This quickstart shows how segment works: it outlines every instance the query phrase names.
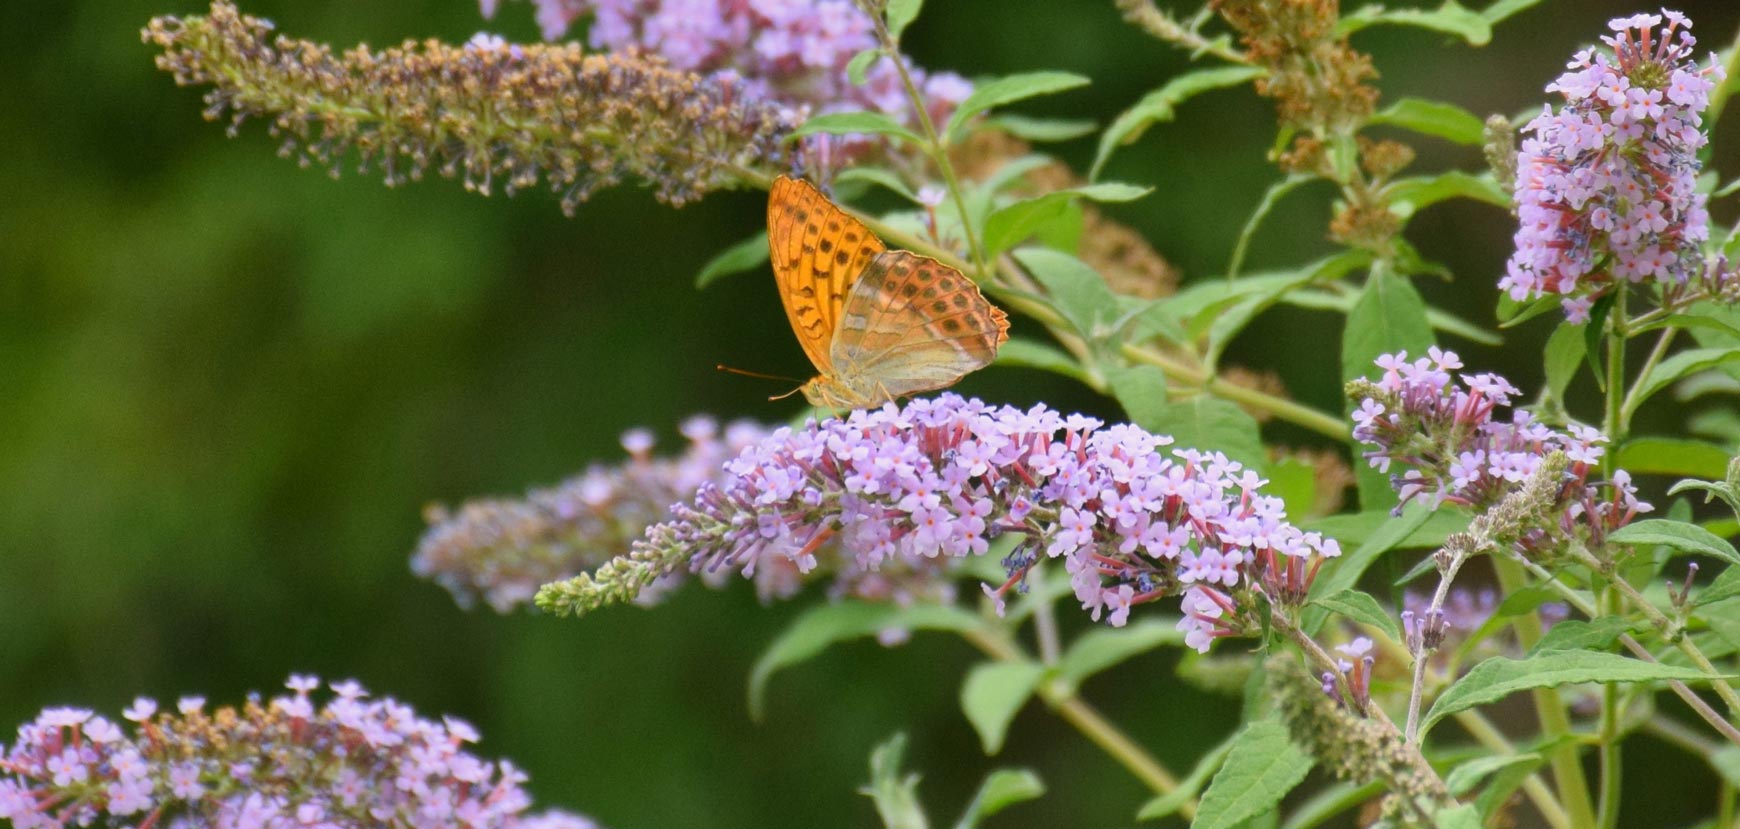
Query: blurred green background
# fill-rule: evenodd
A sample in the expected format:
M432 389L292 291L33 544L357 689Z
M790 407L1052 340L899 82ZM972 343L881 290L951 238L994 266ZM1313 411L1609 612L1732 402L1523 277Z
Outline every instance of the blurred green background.
M202 693L229 703L298 671L357 678L430 714L455 713L481 726L484 752L521 762L543 802L587 812L614 827L874 826L870 804L855 794L870 746L900 728L914 733L910 755L938 818L954 815L984 771L996 764L1032 765L1053 788L1048 798L997 820L1002 825L1128 826L1145 792L1119 768L1035 705L1020 717L1003 757L986 759L955 705L957 681L975 656L964 644L922 635L905 647L848 646L775 681L765 723L748 720L743 687L750 661L800 606L760 607L745 584L721 593L692 587L658 610L617 609L580 622L460 611L441 589L411 577L405 561L422 528L421 505L553 482L596 459L616 459L622 429L649 424L674 445L674 424L693 411L781 420L795 405L765 403L771 384L714 372L718 362L807 377L766 273L745 274L696 294L691 278L717 250L759 229L762 194L717 194L678 213L631 187L603 193L566 220L550 195L480 199L445 179L392 190L365 176L336 181L273 157L277 143L252 123L234 140L200 117L199 95L156 71L136 32L152 14L203 12L198 2L83 0L0 4L0 378L0 729L49 704L82 704L114 713L135 695ZM1272 107L1246 88L1199 98L1114 159L1108 177L1160 185L1158 194L1110 212L1140 229L1192 280L1221 272L1242 221L1278 173L1262 158L1273 137ZM1030 110L1105 120L1185 65L1181 56L1124 25L1108 1L934 0L907 39L920 63L973 75L1049 67L1083 72L1096 84ZM1386 101L1406 94L1451 100L1479 114L1530 110L1571 53L1637 4L1561 0L1523 14L1481 50L1416 30L1372 29L1355 42L1375 56ZM242 10L274 19L284 32L343 45L430 36L462 41L480 27L531 40L531 6L512 3L487 24L470 0L253 1ZM1097 677L1085 694L1180 770L1236 718L1237 703L1181 688L1163 655ZM1512 227L1507 216L1478 204L1452 202L1415 219L1410 238L1460 274L1456 282L1421 282L1429 301L1489 322ZM1234 350L1232 361L1279 371L1296 397L1338 408L1338 317L1275 311ZM1327 193L1312 190L1286 201L1257 239L1253 267L1302 262L1326 250ZM1708 810L1713 783L1694 766L1684 774L1629 774L1628 813L1666 827ZM988 399L1115 413L1110 404L1049 375L993 369L962 385ZM1510 332L1502 349L1456 344L1470 364L1536 388L1545 323ZM1682 3L1711 50L1727 44L1740 24L1733 0ZM1479 164L1478 152L1420 138L1417 171ZM1641 739L1627 762L1666 770L1664 750ZM1091 138L1058 150L1079 169L1091 153ZM1730 123L1717 157L1733 157L1737 130ZM1309 436L1276 426L1269 437L1308 444Z

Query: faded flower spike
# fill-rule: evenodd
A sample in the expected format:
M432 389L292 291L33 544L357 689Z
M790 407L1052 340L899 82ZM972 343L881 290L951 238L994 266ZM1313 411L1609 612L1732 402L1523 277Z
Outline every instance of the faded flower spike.
M311 694L321 684L314 677L292 676L287 684L292 693L206 713L203 698L182 698L175 712L158 712L156 702L141 698L123 714L133 725L125 727L81 708L52 708L19 729L16 744L0 752L0 817L18 829L48 829L95 824L185 828L256 829L299 827L328 829L596 829L592 820L561 812L527 813L532 798L522 787L527 777L509 762L479 759L464 747L480 737L470 725L450 717L438 722L420 719L412 709L389 698L372 699L355 681L332 684L335 696L317 710Z
M1478 511L1493 507L1522 486L1553 453L1563 453L1566 463L1562 486L1540 506L1541 516L1506 516L1505 526L1526 526L1520 538L1512 538L1524 552L1554 551L1568 535L1598 545L1605 536L1653 507L1638 500L1628 472L1616 470L1608 483L1592 483L1589 475L1598 469L1607 438L1594 428L1573 424L1563 433L1536 421L1528 411L1515 410L1506 421L1497 416L1519 390L1496 374L1453 375L1463 365L1456 354L1433 347L1428 356L1409 363L1405 352L1378 357L1375 364L1385 371L1379 381L1360 380L1350 384L1350 394L1356 401L1354 437L1371 448L1364 453L1372 467L1387 471L1394 463L1407 468L1390 479L1404 504L1419 497L1435 507L1445 501Z
M730 462L722 483L703 485L692 503L677 505L671 521L654 527L631 554L576 580L546 586L537 599L549 611L577 613L633 597L639 588L669 571L755 571L779 564L805 573L818 566L818 554L837 548L843 561L867 574L987 553L991 539L1010 532L1021 540L1003 561L1009 577L1001 587L985 589L999 602L1042 559L1061 560L1084 610L1122 626L1134 605L1182 594L1188 645L1205 651L1214 638L1246 630L1242 600L1274 579L1298 582L1316 566L1297 572L1277 560L1338 555L1336 543L1288 524L1279 499L1260 494L1264 480L1221 455L1186 449L1163 452L1172 439L1078 415L1065 416L1039 405L1025 412L946 394L777 431Z
M589 45L616 53L641 52L660 56L677 69L721 79L736 79L752 96L781 105L799 121L808 111L865 110L881 112L914 129L919 123L894 62L882 55L868 66L862 84L852 84L847 68L857 54L879 46L871 18L850 0L533 0L545 39L557 40L581 17L592 18L587 31ZM922 92L933 122L942 124L973 89L972 84L953 72L928 74L906 61L913 81ZM493 15L498 0L480 0L485 16Z
M621 440L631 459L615 466L599 464L552 488L533 491L521 499L479 499L466 502L454 512L436 504L425 511L429 526L411 560L412 571L445 587L465 607L481 597L496 611L505 613L530 600L541 584L567 578L626 552L648 527L662 519L670 504L690 498L703 483L721 478L723 464L751 443L765 437L769 429L747 421L732 422L723 430L711 418L695 417L683 422L680 432L690 442L681 454L666 458L653 457L651 432L632 429ZM640 600L653 598L650 590Z
M486 195L498 186L511 194L542 182L561 195L563 209L570 212L593 191L633 178L650 183L659 198L679 206L713 190L737 186L747 172L769 176L790 166L781 141L796 125L782 109L759 99L743 82L680 71L653 56L584 54L578 45L508 45L498 38L480 37L460 48L429 40L373 52L361 46L339 54L322 44L274 35L272 23L240 14L233 4L219 0L205 17L156 17L143 32L145 41L163 48L156 64L182 85L208 85L206 117L230 120L232 133L247 118L271 118L273 134L285 140L280 154L339 173L354 150L361 171L378 166L390 186L417 179L432 169Z
M1620 282L1681 287L1704 268L1699 244L1709 237L1707 197L1694 191L1702 165L1696 156L1707 140L1700 127L1710 92L1725 76L1713 57L1705 69L1693 63L1691 25L1683 15L1665 10L1659 15L1639 15L1610 22L1615 35L1602 38L1609 50L1586 50L1575 55L1570 70L1546 88L1563 95L1566 103L1557 113L1549 107L1527 125L1518 158L1515 191L1520 226L1515 237L1516 248L1500 285L1516 301L1558 295L1570 322L1588 321L1593 303Z

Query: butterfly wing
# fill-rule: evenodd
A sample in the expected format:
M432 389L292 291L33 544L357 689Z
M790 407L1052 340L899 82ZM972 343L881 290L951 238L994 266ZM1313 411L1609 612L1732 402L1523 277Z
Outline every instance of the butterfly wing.
M807 356L823 375L834 372L830 357L840 311L853 281L886 246L860 222L852 218L806 181L782 176L772 184L768 205L768 226L771 263L788 319Z
M847 296L831 355L834 371L845 385L875 393L876 402L952 385L964 375L990 364L1007 335L1007 317L981 294L977 286L961 272L938 261L905 251L888 251L873 258Z

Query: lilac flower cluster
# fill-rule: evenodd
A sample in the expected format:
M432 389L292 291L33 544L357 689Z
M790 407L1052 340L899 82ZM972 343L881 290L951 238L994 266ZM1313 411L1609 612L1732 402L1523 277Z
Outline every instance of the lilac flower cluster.
M156 702L141 697L124 714L130 729L81 708L51 708L20 728L15 745L0 749L0 817L18 829L54 829L103 822L144 827L251 829L302 827L309 829L437 829L595 829L593 821L563 812L527 813L532 799L522 786L527 777L508 761L484 761L464 748L479 738L472 726L450 716L439 723L420 719L412 709L389 698L372 699L355 681L332 684L336 696L317 710L311 694L321 683L312 677L292 676L287 684L292 693L263 702L254 696L239 710L226 707L207 714L201 697L182 698L175 713L159 713Z
M547 489L534 490L521 499L479 499L466 502L455 512L435 504L425 511L429 526L411 560L412 571L445 587L463 607L481 597L497 612L507 613L529 600L540 585L584 571L628 550L632 542L663 517L670 504L690 498L703 483L720 478L723 463L768 433L768 428L743 420L723 427L708 417L693 417L679 427L688 444L680 454L664 458L653 456L654 440L650 431L636 428L621 437L630 460L614 466L596 464L578 476Z
M833 546L864 573L982 554L1005 532L1021 538L1003 561L1009 580L985 590L1000 604L1009 591L1023 589L1027 572L1044 559L1061 560L1084 610L1122 626L1134 605L1182 593L1188 644L1205 651L1214 638L1241 632L1250 621L1240 600L1254 589L1280 601L1300 601L1323 557L1340 553L1335 542L1288 523L1280 499L1261 494L1264 479L1221 454L1185 449L1162 452L1172 439L1078 415L1064 416L1041 405L1025 412L948 394L777 431L727 464L724 482L703 485L693 502L675 507L673 521L649 530L647 544L670 552L658 567L746 573L783 561L805 573L817 566L817 551ZM628 593L609 578L646 578L646 569L548 585L538 599L546 607L580 612Z
M850 0L534 0L545 39L553 40L563 35L576 20L590 15L589 45L619 53L637 50L659 55L675 68L738 84L745 95L785 106L795 115L838 110L874 110L916 127L915 115L893 61L884 55L870 66L861 87L850 82L846 68L856 54L878 46L871 18ZM913 79L925 95L933 120L943 121L972 90L972 85L954 72L926 73L913 67ZM480 0L485 17L493 16L499 0Z
M1694 191L1701 165L1695 154L1706 144L1700 117L1724 72L1714 59L1703 69L1692 61L1691 22L1679 13L1663 10L1661 15L1639 15L1610 22L1615 35L1602 38L1611 51L1581 51L1547 91L1562 93L1567 103L1556 113L1549 107L1527 125L1519 154L1515 194L1520 223L1515 239L1516 249L1500 284L1516 301L1557 294L1571 322L1587 321L1593 303L1619 281L1679 286L1702 267L1698 244L1709 237L1706 197Z
M1372 467L1388 472L1393 462L1408 468L1391 479L1404 504L1420 497L1435 507L1444 502L1479 510L1492 506L1532 475L1549 453L1562 452L1568 461L1566 479L1559 494L1557 526L1533 528L1516 542L1525 550L1547 550L1564 537L1579 536L1596 543L1652 506L1638 500L1627 472L1617 469L1606 483L1592 484L1589 476L1600 464L1607 438L1595 429L1572 423L1564 433L1545 426L1524 410L1514 410L1506 421L1498 416L1519 391L1498 374L1465 374L1458 379L1453 373L1463 366L1456 354L1433 347L1428 356L1409 363L1406 352L1380 356L1375 364L1385 372L1377 382L1356 383L1355 438L1370 447L1364 454Z

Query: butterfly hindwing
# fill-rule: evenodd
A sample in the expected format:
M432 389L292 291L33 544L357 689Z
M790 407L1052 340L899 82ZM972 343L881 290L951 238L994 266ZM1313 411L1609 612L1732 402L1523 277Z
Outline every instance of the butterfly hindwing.
M873 257L846 297L830 356L835 375L857 378L891 398L944 387L991 362L1006 336L1007 317L984 298L976 285L961 272L938 261L905 251L886 251Z
M831 349L842 307L855 279L886 246L862 224L839 208L807 181L781 176L772 185L768 206L769 254L788 319L807 356L822 374L832 374Z

